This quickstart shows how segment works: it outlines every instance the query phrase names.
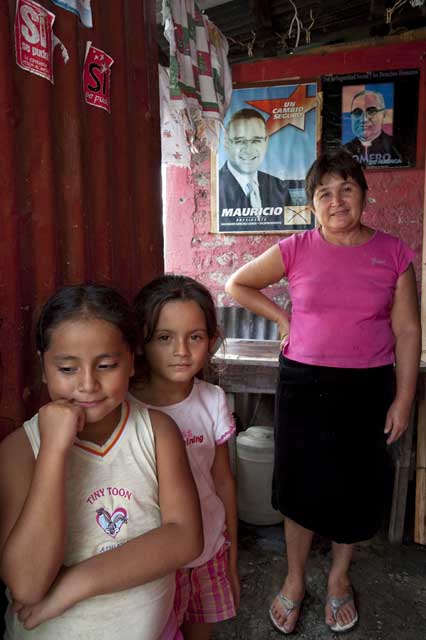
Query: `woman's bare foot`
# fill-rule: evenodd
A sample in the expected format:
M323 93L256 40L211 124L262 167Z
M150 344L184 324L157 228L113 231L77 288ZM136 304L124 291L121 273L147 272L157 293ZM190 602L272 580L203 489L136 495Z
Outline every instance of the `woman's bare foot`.
M296 626L300 613L300 607L304 596L305 590L303 581L292 581L287 578L280 592L273 601L270 610L270 616L275 626L284 633L288 634L293 632Z
M347 630L356 624L358 619L358 615L353 596L353 591L350 582L348 578L341 578L339 579L329 579L327 601L325 607L325 621L328 626L333 627L342 627L342 629L333 629L338 631Z

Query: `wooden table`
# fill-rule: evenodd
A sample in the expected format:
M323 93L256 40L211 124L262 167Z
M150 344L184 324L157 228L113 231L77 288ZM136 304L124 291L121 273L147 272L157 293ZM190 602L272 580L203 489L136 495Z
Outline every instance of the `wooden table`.
M280 346L280 342L275 340L265 340L233 339L227 338L213 359L213 364L218 368L219 385L228 393L256 393L275 394L278 372L278 361Z
M426 545L426 383L425 379L426 363L421 361L419 371L419 385L416 402L412 412L409 428L395 446L395 478L388 536L392 543L401 543L403 535L408 486L412 454L414 423L417 415L416 500L415 533L415 542ZM275 394L278 374L278 361L280 342L273 340L253 340L228 338L212 359L218 371L218 383L228 394L245 393L256 393Z

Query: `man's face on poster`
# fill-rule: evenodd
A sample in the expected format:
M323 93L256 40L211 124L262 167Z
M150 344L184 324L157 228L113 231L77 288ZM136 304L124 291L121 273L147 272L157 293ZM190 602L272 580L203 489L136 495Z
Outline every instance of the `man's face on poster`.
M242 174L251 174L255 173L265 156L268 144L268 140L265 123L259 118L251 118L247 119L237 119L231 123L224 141L224 145L228 158L229 162L235 170Z
M383 102L378 94L374 93L367 93L357 96L353 101L351 111L351 118L352 130L355 136L359 138L362 142L371 142L380 135L385 115L385 110Z

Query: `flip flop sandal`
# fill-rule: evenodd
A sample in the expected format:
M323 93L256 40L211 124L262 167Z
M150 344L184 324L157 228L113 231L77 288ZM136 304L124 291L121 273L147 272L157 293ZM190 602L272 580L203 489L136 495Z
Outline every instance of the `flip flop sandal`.
M333 626L329 626L330 630L336 633L340 633L348 631L354 627L357 623L359 618L355 603L353 590L350 591L352 592L341 598L327 596L327 602L330 606L335 620L335 624ZM337 615L341 607L352 601L356 612L355 617L351 621L344 625L341 625L337 620Z
M285 596L281 592L277 594L278 599L279 597L280 602L284 608L287 618L290 614L294 610L301 607L302 600L294 601ZM273 625L277 630L286 635L294 633L294 629L290 631L285 630L284 626L280 626L275 619L272 612L272 608L270 608L269 611L270 618Z

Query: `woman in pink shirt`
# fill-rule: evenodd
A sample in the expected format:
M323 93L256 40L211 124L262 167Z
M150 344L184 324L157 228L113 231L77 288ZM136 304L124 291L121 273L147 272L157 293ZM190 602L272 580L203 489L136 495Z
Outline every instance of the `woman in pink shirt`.
M276 399L273 505L285 515L285 532L288 561L288 573L281 590L271 605L270 616L275 628L286 634L294 632L305 591L305 569L314 532L332 540L333 558L328 580L325 622L333 632L348 631L359 619L348 574L355 542L371 538L380 526L384 492L386 445L396 441L407 428L410 410L415 391L420 351L420 325L412 260L414 253L397 238L365 226L361 221L368 187L360 165L344 150L332 155L323 153L314 163L306 176L306 191L319 225L316 229L287 237L238 270L227 282L226 289L242 306L277 323L282 341L279 382ZM292 307L291 315L277 306L262 290L283 278L287 277Z

